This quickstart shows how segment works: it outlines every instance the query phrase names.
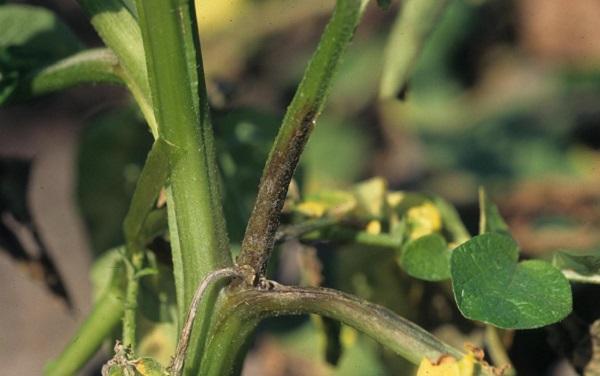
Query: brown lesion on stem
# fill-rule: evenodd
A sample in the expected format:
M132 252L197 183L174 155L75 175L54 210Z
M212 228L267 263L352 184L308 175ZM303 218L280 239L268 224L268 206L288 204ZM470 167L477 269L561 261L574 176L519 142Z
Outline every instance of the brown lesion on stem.
M280 222L279 217L283 207L291 179L297 166L302 152L315 125L315 120L318 114L317 109L308 104L304 109L293 116L291 123L295 125L290 133L285 128L281 129L263 172L256 201L245 232L240 255L237 260L238 265L248 265L255 271L257 277L262 277L275 242L276 235ZM257 284L260 278L255 278L253 283Z
M332 318L352 327L366 334L414 364L418 364L424 357L430 359L437 359L442 356L449 355L456 359L464 357L464 352L446 344L414 323L403 318L386 308L336 290L325 288L285 286L269 281L270 289L260 289L252 287L235 290L230 290L227 296L226 309L229 314L217 324L217 328L224 328L231 316L236 316L240 320L246 322L281 315L315 314ZM251 311L244 308L251 305Z

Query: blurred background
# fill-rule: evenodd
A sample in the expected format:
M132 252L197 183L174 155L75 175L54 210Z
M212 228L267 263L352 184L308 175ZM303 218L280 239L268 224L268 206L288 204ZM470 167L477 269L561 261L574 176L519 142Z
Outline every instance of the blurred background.
M500 209L525 256L547 258L556 250L586 251L599 249L600 237L600 2L593 0L454 0L431 36L408 83L397 99L383 103L377 99L384 52L400 1L384 11L371 3L338 74L327 106L303 156L297 179L302 194L328 188L344 188L372 176L383 176L391 189L432 192L455 204L472 235L478 231L477 188L483 184ZM132 101L123 88L101 86L80 88L0 108L0 363L6 375L39 375L45 362L59 353L89 309L92 299L91 267L105 251L122 243L121 223L152 138ZM240 243L261 170L271 141L334 5L334 0L199 0L203 53L225 190L224 202L232 243ZM387 306L461 348L464 341L482 345L483 327L463 319L455 307L448 284L420 282L403 275L389 251L353 246L308 246L292 242L280 247L271 272L284 283L318 284L339 288ZM271 319L260 326L245 364L244 375L403 375L412 372L408 364L353 330L316 317ZM600 316L600 287L574 286L574 313L562 322L546 328L501 334L518 373L524 375L570 375L582 370L593 357L587 327ZM102 44L74 0L10 1L53 9L88 47ZM168 332L155 329L145 345L164 356L172 345ZM81 374L94 375L107 356L110 345Z

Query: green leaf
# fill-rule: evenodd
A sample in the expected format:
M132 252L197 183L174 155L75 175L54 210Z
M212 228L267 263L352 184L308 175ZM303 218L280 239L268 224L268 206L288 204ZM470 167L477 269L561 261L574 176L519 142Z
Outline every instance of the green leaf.
M501 328L522 329L541 327L561 320L572 310L572 297L569 283L559 270L548 263L540 260L534 260L518 263L518 245L508 236L496 233L487 233L475 237L453 250L451 260L451 271L454 295L458 306L463 315L470 319L486 322Z
M136 186L123 226L127 246L132 248L143 247L143 243L144 227L146 219L153 210L155 206L156 200L166 183L169 169L169 162L174 163L174 161L169 161L168 155L168 149L170 146L161 139L157 139L154 143L147 157L146 161L138 179Z
M480 187L479 192L480 214L480 234L494 232L509 234L509 229L496 206L488 197L483 187Z
M124 262L124 257L125 251L124 247L116 247L105 252L95 260L92 266L90 274L94 299L96 300L103 296L112 288L116 286L124 286L126 272Z
M429 281L438 281L450 278L450 265L449 263L451 254L449 250L446 242L440 234L434 233L416 239L408 243L404 248L400 258L400 264L407 273L413 277Z
M29 73L55 62L80 50L82 45L66 26L51 12L43 8L23 5L10 4L0 6L0 25L2 25L2 33L0 33L0 104L8 100L15 91L21 79Z

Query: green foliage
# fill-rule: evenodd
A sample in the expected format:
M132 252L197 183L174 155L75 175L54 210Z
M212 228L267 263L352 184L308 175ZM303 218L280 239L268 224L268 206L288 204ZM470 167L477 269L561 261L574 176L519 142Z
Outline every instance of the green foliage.
M154 140L138 126L133 112L114 113L83 132L79 163L79 198L96 254L125 241L125 247L107 251L98 258L92 271L97 304L78 334L59 360L49 366L49 374L74 374L123 320L125 346L117 347L108 374L163 376L168 374L155 358L135 358L147 353L135 342L163 324L171 335L176 325L194 327L189 350L178 354L185 362L185 373L223 374L240 367L242 354L252 330L262 318L290 313L319 313L358 327L411 362L447 354L457 358L461 353L386 309L331 290L294 288L269 283L264 272L275 240L295 238L300 242L331 242L343 250L324 259L336 267L325 277L338 286L410 316L412 277L432 282L450 279L457 306L465 317L505 328L528 329L555 323L571 312L572 298L566 274L573 273L579 278L599 276L600 258L597 253L577 255L558 253L554 265L537 260L519 262L519 250L496 206L480 191L480 235L471 239L454 206L434 195L389 190L386 181L377 177L344 190L333 190L358 180L370 162L363 157L371 145L354 116L372 117L366 106L375 91L372 78L381 67L371 60L383 61L380 99L386 100L376 117L383 120L397 116L425 141L426 160L437 168L466 171L483 180L528 175L558 167L568 172L572 169L559 152L565 149L560 118L553 127L523 130L521 125L533 118L519 107L490 118L453 99L464 92L465 84L454 78L448 63L473 20L478 5L463 1L406 0L392 31L385 58L380 59L382 40L360 42L346 64L341 63L368 0L339 0L277 133L278 118L251 109L210 114L193 0L79 0L108 48L81 52L81 44L53 14L41 8L17 5L0 5L0 105L15 96L26 78L31 83L28 94L49 92L80 81L124 83L134 97L151 129ZM330 335L329 359L340 364L332 373L345 375L386 372L371 342L336 324ZM218 295L223 284L213 284L203 300L196 300L195 288L202 278L225 269L236 277L237 290ZM297 176L305 196L287 192L305 146L331 91L336 109L321 122ZM161 234L169 243L173 266L158 261L162 249L151 241ZM234 269L229 250L241 243L243 248ZM313 344L316 330L302 338L319 357L323 354ZM155 206L164 187L168 209ZM337 90L331 90L336 72L345 75ZM186 311L192 298L199 306L198 315ZM377 0L380 7L388 8L392 0ZM289 222L289 228L279 229L280 218ZM320 275L319 264L309 272Z
M501 328L522 329L539 327L559 321L572 310L572 297L569 283L560 271L547 262L539 260L518 261L519 249L508 233L508 227L500 215L497 207L487 196L485 190L480 188L480 235L459 246L452 252L451 263L451 271L454 295L460 311L468 318L489 323Z
M24 5L9 4L0 6L0 24L2 28L0 35L0 104L10 99L15 93L21 81L34 72L80 50L82 45L66 26L51 12L43 8Z
M92 266L90 274L90 279L92 284L93 296L95 300L97 300L113 288L121 288L126 284L125 280L126 272L124 263L125 251L124 247L117 247L106 251L99 257L97 258Z
M150 214L156 207L156 201L161 191L167 184L169 160L168 155L168 150L171 146L167 144L161 139L155 141L148 155L143 168L137 180L136 188L132 197L129 209L125 218L123 225L125 240L130 252L140 251L145 246L144 231L145 223ZM173 163L178 162L174 159Z
M450 276L449 262L450 258L450 251L444 238L438 234L430 234L411 241L404 247L400 257L400 263L404 270L410 275L416 278L431 281L447 280Z
M518 246L509 236L493 233L487 233L475 237L454 250L451 259L451 269L454 295L459 309L468 318L489 323L501 328L524 329L540 327L563 319L572 309L570 285L560 271L542 260L533 260L518 262Z

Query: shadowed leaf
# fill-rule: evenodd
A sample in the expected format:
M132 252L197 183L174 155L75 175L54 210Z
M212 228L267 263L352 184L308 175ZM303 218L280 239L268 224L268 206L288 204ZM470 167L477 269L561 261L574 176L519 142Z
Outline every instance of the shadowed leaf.
M9 4L0 6L0 25L2 25L2 33L0 33L0 104L6 102L15 92L20 80L29 74L41 68L79 51L82 47L81 43L61 21L51 12L43 8L23 5Z

